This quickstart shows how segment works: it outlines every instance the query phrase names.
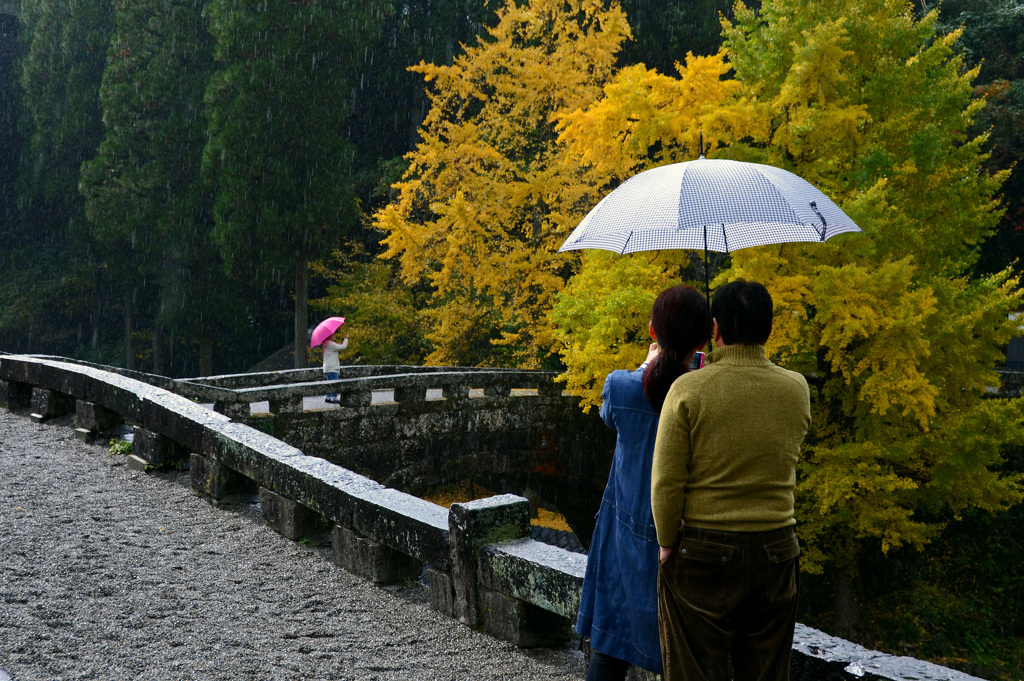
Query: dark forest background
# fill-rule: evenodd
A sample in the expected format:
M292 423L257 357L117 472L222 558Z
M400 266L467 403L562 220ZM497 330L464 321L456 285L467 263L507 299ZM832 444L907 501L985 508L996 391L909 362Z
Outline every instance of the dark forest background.
M405 69L418 62L446 63L495 21L495 6L462 0L379 0L369 3L325 2L319 16L305 15L289 2L266 27L252 24L254 2L171 2L172 13L158 12L159 3L109 0L71 0L60 8L41 0L23 0L20 18L0 14L0 241L6 274L0 286L0 351L56 354L176 376L244 371L293 342L299 328L317 321L294 304L324 294L327 280L303 280L304 264L326 258L341 244L363 262L375 258L380 234L368 230L366 217L390 197L389 185L401 176L427 107L422 77ZM622 52L622 63L643 62L669 73L687 51L708 55L720 47L719 13L730 9L725 0L709 0L673 5L645 0L626 0L625 6L635 38ZM331 192L319 205L289 205L297 187L306 197L329 185ZM311 26L330 27L335 34L313 45L306 34ZM267 120L271 108L294 115L294 121ZM269 219L303 212L304 225ZM217 163L215 149L246 150ZM262 55L243 52L253 41L266 47ZM175 48L154 37L178 36Z
M303 264L326 259L343 243L355 260L371 261L379 250L379 234L368 229L366 217L390 198L390 184L400 177L427 106L422 77L405 69L418 62L446 63L495 19L495 7L462 0L379 0L369 3L325 3L317 16L288 8L266 26L253 25L250 3L172 1L169 13L152 1L71 0L60 7L40 0L23 0L20 18L0 14L0 247L6 273L0 286L0 350L58 354L177 376L242 371L281 349L319 318L296 305L324 294L327 279L305 277ZM982 64L976 90L989 101L977 124L991 133L991 168L1015 168L1003 191L1006 214L996 236L987 242L979 267L994 272L1024 255L1024 169L1014 165L1024 153L1023 9L1019 0L948 0L941 7L944 28L966 27L960 44L969 64ZM686 53L711 54L720 47L719 13L729 14L730 3L724 0L677 3L624 0L634 37L620 54L621 64L644 63L668 74ZM326 194L319 202L293 199L298 188L304 196ZM305 34L311 25L326 28L315 41ZM262 54L244 53L254 41L266 46ZM272 108L291 115L267 116Z

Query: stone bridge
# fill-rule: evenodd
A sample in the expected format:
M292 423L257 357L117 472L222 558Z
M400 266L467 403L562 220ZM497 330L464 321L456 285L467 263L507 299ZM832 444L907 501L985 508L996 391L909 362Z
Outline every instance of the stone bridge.
M436 487L469 480L497 493L512 493L527 497L533 503L561 512L584 545L588 545L614 448L614 435L600 420L595 409L584 415L576 398L564 397L553 372L401 366L343 366L338 381L325 382L319 370L300 370L177 381L172 389L302 450L394 488L421 497ZM322 396L329 391L339 394L340 407L323 403Z
M374 472L394 485L425 487L469 474L512 488L518 484L540 487L544 478L584 480L606 476L610 444L593 415L582 415L571 398L562 396L548 373L408 367L353 367L338 382L317 381L315 370L185 381L141 375L54 358L0 355L0 406L42 420L74 411L78 434L85 441L123 421L135 427L135 458L140 469L187 457L193 489L213 501L234 494L259 492L266 524L293 540L329 528L337 564L378 584L427 575L433 609L523 647L564 642L578 604L587 557L530 540L528 499L510 493L443 508L352 469ZM881 654L798 625L793 666L794 679L970 679L965 674L918 660ZM343 396L339 408L319 409L319 396L330 390ZM567 497L563 485L549 488L562 511ZM270 434L301 443L308 451ZM585 452L590 448L608 449L602 454Z

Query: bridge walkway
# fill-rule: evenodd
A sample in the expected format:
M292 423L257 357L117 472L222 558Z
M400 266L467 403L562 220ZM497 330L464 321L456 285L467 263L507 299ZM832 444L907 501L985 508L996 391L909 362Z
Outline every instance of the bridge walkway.
M263 525L256 504L214 507L191 491L186 473L138 473L102 446L78 442L67 416L63 421L40 424L0 409L0 638L0 679L204 679L343 679L347 680L582 679L582 654L566 649L523 650L474 631L430 609L428 592L417 585L378 588L332 564L329 548L291 542Z

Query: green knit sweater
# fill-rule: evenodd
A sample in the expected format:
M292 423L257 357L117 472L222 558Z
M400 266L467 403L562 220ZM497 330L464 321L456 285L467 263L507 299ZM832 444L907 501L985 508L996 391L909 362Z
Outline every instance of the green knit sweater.
M799 449L810 424L809 390L802 375L776 366L766 358L763 346L722 346L709 355L708 366L682 375L672 386L662 408L653 461L651 501L659 544L668 547L675 545L681 525L708 529L749 532L766 531L794 524L793 493Z

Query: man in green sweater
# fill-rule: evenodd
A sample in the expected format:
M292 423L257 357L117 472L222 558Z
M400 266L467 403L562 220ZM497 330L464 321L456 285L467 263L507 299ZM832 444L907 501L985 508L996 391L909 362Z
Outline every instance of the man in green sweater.
M793 495L799 450L811 422L808 386L800 374L778 367L766 358L764 345L772 330L773 302L762 284L738 280L719 288L712 301L714 347L707 367L684 374L673 385L662 408L654 455L652 477L652 508L660 548L659 591L659 624L666 681L727 681L730 656L736 681L788 680L797 598L799 548L794 530Z

